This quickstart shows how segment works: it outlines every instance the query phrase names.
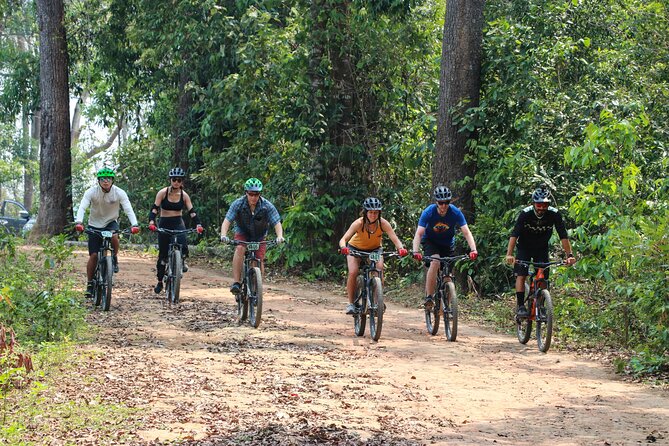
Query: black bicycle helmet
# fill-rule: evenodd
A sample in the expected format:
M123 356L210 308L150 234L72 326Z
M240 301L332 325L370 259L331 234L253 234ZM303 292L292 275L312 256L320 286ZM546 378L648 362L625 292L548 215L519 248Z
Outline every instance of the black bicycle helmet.
M550 201L550 192L545 186L541 186L535 190L532 195L532 198L533 202L538 203L549 203Z
M363 208L367 211L381 211L382 209L382 205L381 201L377 198L373 197L367 197L363 202Z
M169 171L168 176L169 178L180 177L182 178L186 176L185 170L179 167L174 167L176 168L173 168Z
M450 201L452 198L452 194L449 188L445 186L437 186L434 190L433 194L436 201Z

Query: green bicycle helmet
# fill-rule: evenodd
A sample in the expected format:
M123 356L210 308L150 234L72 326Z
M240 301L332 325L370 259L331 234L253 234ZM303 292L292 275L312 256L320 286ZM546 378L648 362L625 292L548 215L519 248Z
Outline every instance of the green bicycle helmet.
M107 178L105 177L115 178L115 172L111 169L106 167L99 169L96 175L97 178Z
M258 192L262 191L263 185L261 181L259 179L255 178L250 178L244 183L244 187L245 191L253 191Z

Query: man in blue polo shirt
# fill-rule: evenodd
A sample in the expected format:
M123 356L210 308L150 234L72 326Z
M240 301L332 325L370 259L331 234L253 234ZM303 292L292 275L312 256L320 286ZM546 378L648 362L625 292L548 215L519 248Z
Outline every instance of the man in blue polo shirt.
M245 195L239 198L232 203L221 226L221 242L228 243L227 232L234 221L234 239L244 241L262 241L267 234L269 226L273 226L276 236L276 243L284 243L283 230L280 215L273 204L268 200L260 196L263 188L261 181L256 178L250 178L244 183ZM246 248L244 245L237 245L233 257L233 276L234 282L230 290L234 294L238 296L241 292L241 276ZM260 249L256 252L256 256L263 261L266 250L266 244L261 244ZM261 262L261 271L264 276L264 262Z
M473 260L478 257L475 241L468 227L464 216L460 209L450 203L453 195L447 186L437 186L433 193L436 203L428 206L421 214L413 241L413 257L418 260L423 259L423 255L419 252L419 245L423 246L424 257L446 257L454 255L456 229L459 227L467 242L470 249L469 257ZM434 303L433 298L436 286L436 280L440 265L440 261L429 261L429 268L426 275L425 292L425 306L427 310L431 310Z

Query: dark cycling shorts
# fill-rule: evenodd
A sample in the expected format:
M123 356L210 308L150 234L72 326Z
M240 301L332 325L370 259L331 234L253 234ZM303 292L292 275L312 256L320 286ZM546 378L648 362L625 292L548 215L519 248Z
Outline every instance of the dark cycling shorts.
M261 260L264 260L265 255L267 247L266 243L261 243L258 250L256 252L256 257ZM234 235L234 240L245 241L249 241L247 235L245 234L236 232ZM263 238L258 241L264 241L264 236Z
M97 234L88 234L88 247L89 255L93 254L97 254L99 250L102 245L102 237ZM118 221L112 221L107 225L103 228L96 228L98 227L89 226L90 228L102 231L102 230L106 230L119 231L119 225Z
M548 248L542 249L531 249L517 248L516 253L516 259L519 260L546 263L548 262L549 258ZM517 263L514 266L514 276L527 276L529 272L529 266ZM549 270L545 270L545 277L548 278Z
M454 252L453 247L449 246L440 245L433 243L428 240L423 240L421 243L423 250L423 260L425 267L429 267L432 261L429 257L436 255L440 257L448 257L453 256Z

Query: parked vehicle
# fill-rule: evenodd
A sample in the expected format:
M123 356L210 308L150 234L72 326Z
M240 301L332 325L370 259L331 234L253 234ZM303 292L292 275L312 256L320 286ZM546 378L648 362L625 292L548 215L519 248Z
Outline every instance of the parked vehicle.
M2 201L0 205L0 229L11 233L17 235L23 234L25 228L30 220L31 223L27 229L29 230L34 222L34 218L32 218L29 212L24 205L16 201L7 199Z

